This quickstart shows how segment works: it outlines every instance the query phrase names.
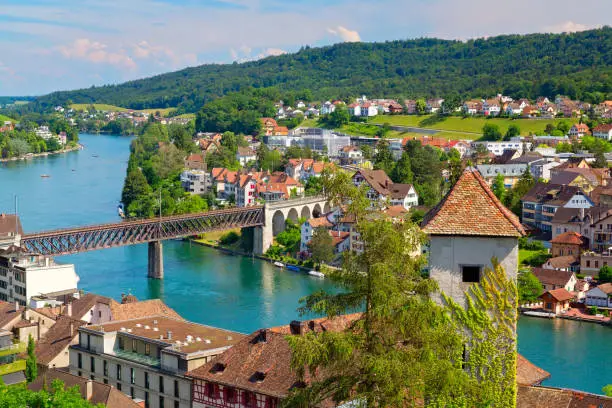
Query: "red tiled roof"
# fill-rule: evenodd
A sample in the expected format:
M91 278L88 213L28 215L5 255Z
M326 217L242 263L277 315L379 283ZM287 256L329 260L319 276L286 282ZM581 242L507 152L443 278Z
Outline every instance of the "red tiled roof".
M202 155L198 154L192 154L188 156L186 160L192 162L203 162L203 158Z
M552 242L550 243L557 244L582 245L586 244L585 239L582 235L576 232L572 231L568 231L559 235L550 241Z
M606 133L612 130L612 124L604 124L596 126L593 130L593 133L598 132L602 132L602 133L606 132Z
M565 286L569 282L571 278L574 273L569 271L564 271L553 269L536 268L532 268L533 273L543 285Z
M477 171L472 169L466 169L459 179L438 205L426 214L422 223L423 232L432 235L456 235L510 237L519 237L524 236L525 232L517 217L506 208L493 193Z
M540 297L542 297L548 294L556 300L560 302L563 301L571 300L574 296L568 291L564 288L560 288L558 289L550 290L541 295Z
M329 234L332 238L333 245L336 246L338 245L345 240L350 236L350 232L336 231L331 231L330 229Z
M313 228L326 227L330 227L334 225L328 220L329 219L325 216L324 216L316 218L312 218L308 220L309 225Z
M597 286L601 291L607 294L612 294L612 283L605 283Z
M577 258L573 256L557 256L559 257L550 258L547 262L552 268L557 269L563 269L568 268L573 264L577 262Z
M516 378L517 384L522 385L536 385L540 383L546 379L550 377L550 373L546 371L535 365L521 355L517 353L517 373Z
M603 396L565 389L538 386L533 387L519 385L517 396L517 408L612 408L612 398Z

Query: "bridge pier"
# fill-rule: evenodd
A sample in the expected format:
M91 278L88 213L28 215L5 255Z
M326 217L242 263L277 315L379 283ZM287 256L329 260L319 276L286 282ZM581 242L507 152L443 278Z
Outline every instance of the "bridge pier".
M164 272L163 269L163 260L162 241L153 241L148 243L148 278L157 279L163 279Z

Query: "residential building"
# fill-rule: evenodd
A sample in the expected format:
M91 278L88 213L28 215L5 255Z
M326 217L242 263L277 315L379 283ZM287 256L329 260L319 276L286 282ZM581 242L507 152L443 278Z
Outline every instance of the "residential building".
M579 187L559 185L550 183L544 183L538 182L534 186L526 195L522 197L522 223L535 227L543 231L551 231L553 218L557 210L561 208L579 208L586 209L592 207L593 203L590 199Z
M243 167L247 165L247 163L256 161L257 158L256 153L252 148L239 146L237 150L236 157L240 164Z
M18 356L26 351L26 343L20 343L14 344L13 339L13 334L11 331L0 329L0 378L2 384L9 385L24 383L26 382L25 371L26 365L26 361Z
M523 111L524 107L523 105L522 107L520 103L512 102L511 103L507 103L505 104L504 113L509 116L520 116Z
M571 138L581 138L586 135L590 135L590 131L589 126L583 123L577 123L572 126L569 131L568 134Z
M478 115L483 113L483 104L481 100L470 100L472 101L467 101L463 104L462 109L463 112L468 115Z
M447 152L451 150L451 149L455 149L460 153L460 157L463 158L470 154L471 152L471 146L469 142L460 140L451 140L445 148Z
M608 251L612 246L612 211L608 211L600 213L598 218L593 218L591 226L591 249L600 252Z
M258 181L256 177L251 174L247 174L245 175L240 175L238 178L238 184L235 189L236 193L235 198L236 205L239 207L244 207L254 205L256 204L257 194L257 185Z
M33 382L28 384L28 389L37 392L45 389L49 389L54 380L60 380L66 388L70 388L77 387L78 391L83 399L88 401L93 405L101 405L107 408L143 408L138 403L109 384L79 377L58 369L51 369L39 374Z
M562 314L570 308L570 301L575 297L569 292L563 288L548 291L538 297L543 301L543 310L549 312L556 314Z
M343 147L351 145L351 140L350 136L334 132L327 129L299 127L293 130L285 145L288 146L297 146L311 149L312 151L332 157L338 157L340 152Z
M431 99L426 100L426 112L430 114L434 114L440 111L443 103L444 99L440 98L435 98Z
M406 114L415 114L417 113L416 108L416 100L406 100L405 99L404 104L406 108Z
M243 335L229 331L162 316L150 316L145 318L109 322L99 325L88 326L78 328L78 343L70 347L70 373L85 378L106 381L125 394L143 400L146 406L153 408L164 407L191 407L191 380L185 376L186 372L193 370L206 363L243 339Z
M501 107L500 103L498 99L488 99L483 102L483 114L486 116L498 116L501 112Z
M348 106L349 114L353 116L370 117L376 116L378 113L378 107L375 103L369 102L362 102L360 103L354 103Z
M282 401L300 381L295 371L291 366L291 349L287 340L287 336L298 336L310 333L318 333L344 330L360 316L356 314L338 316L333 319L324 318L305 321L292 321L289 325L259 330L243 338L235 345L211 361L187 374L193 381L193 408L221 407L246 408L260 407L279 408ZM310 372L306 375L305 384L321 378L317 373Z
M186 170L181 173L180 178L181 184L184 190L192 194L204 194L208 192L209 187L211 183L209 173L204 170Z
M596 175L588 169L570 169L565 171L556 172L551 177L550 182L551 184L571 186L577 187L587 194L591 193L599 184L599 181Z
M589 240L577 232L569 231L556 236L550 241L552 246L551 253L553 257L564 256L568 255L580 257L581 253L589 248Z
M0 250L7 249L12 246L19 246L23 232L22 226L20 220L18 216L14 214L10 214L0 213Z
M578 280L574 272L540 268L533 268L532 270L533 274L537 277L541 284L544 291L548 291L563 288L569 292L573 292L578 281Z
M207 170L205 158L205 154L198 154L194 153L189 155L185 160L185 168L189 170L201 170L205 171Z
M540 160L533 161L529 163L531 175L537 180L539 179L548 180L551 178L551 170L556 167L560 165L560 163L556 161L553 161L545 159L538 159Z
M322 216L310 218L303 223L300 228L301 229L301 233L300 252L306 253L310 251L308 245L312 238L315 229L320 228L331 229L335 224L329 219L329 215L322 215Z
M612 140L612 124L604 124L596 126L593 130L593 136L599 138L604 139L609 141Z
M362 183L367 183L370 188L366 195L372 204L372 208L384 208L388 206L401 205L408 209L414 206L418 205L418 196L413 186L408 184L393 183L383 170L374 170L360 169L354 174L352 179L354 184L359 187Z
M350 232L339 231L333 230L328 230L329 235L332 237L332 244L334 248L334 254L337 255L342 253L351 249Z
M340 150L339 155L341 165L351 165L360 166L363 162L363 154L361 150L356 146L345 146Z
M84 326L88 323L67 315L60 315L42 338L37 342L35 352L38 366L44 371L53 368L64 368L69 366L69 355L68 348L73 344L77 343L79 327Z
M579 157L570 157L558 166L551 170L551 177L557 173L569 170L578 169L589 169L591 168L587 161L583 158Z
M559 256L548 259L542 266L543 269L547 269L561 271L569 271L576 272L580 269L579 257L568 255L563 256Z
M53 135L48 126L40 126L34 130L36 136L41 138L45 140L48 140L53 137Z
M73 264L60 264L55 262L53 258L43 256L24 253L20 247L10 247L0 255L0 300L12 302L18 301L23 306L27 305L31 297L51 292L58 292L68 290L77 291L79 278Z
M332 103L333 102L327 101L321 105L320 113L321 115L325 115L333 113L335 111L336 107L337 106Z
M510 279L516 280L518 268L518 238L524 236L525 232L518 218L497 199L484 179L474 169L466 169L455 184L438 205L426 214L421 225L423 231L430 238L429 267L429 275L438 282L439 289L462 306L466 305L465 292L472 283L480 282L486 267L491 267L491 258L496 258Z
M599 253L593 251L589 251L583 252L580 258L580 270L581 274L593 276L597 276L601 267L609 265L612 266L612 252L608 249Z
M585 304L588 306L592 306L608 308L612 308L612 283L605 283L597 286L591 289L586 293L585 300Z
M517 138L514 138L510 141L496 142L492 141L480 142L472 142L472 149L475 150L478 145L482 145L486 147L487 150L497 156L499 156L503 154L505 150L516 150L520 156L525 150L530 151L532 144L531 142L524 142Z
M499 173L504 177L504 186L507 188L512 188L518 181L525 172L528 167L528 164L519 163L517 164L480 164L476 166L481 175L487 182L490 186L494 183Z
M517 395L517 408L546 408L555 407L590 408L596 407L601 408L608 408L612 406L612 398L601 395L592 394L568 389L539 386L527 386L519 385Z

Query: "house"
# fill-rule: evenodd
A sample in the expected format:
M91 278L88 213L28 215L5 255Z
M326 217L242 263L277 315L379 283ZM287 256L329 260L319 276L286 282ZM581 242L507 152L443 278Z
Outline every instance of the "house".
M475 115L482 114L483 112L483 104L481 100L470 100L472 101L467 101L463 104L462 109L463 112L468 115Z
M475 151L479 144L485 146L487 150L497 156L501 156L505 150L516 150L519 156L522 155L525 150L528 151L532 148L532 142L524 142L519 139L521 138L514 138L509 141L496 142L492 141L480 142L472 142L472 149Z
M378 108L376 104L369 102L363 102L359 103L354 103L348 106L349 113L351 116L372 117L378 115Z
M292 352L287 337L326 332L343 331L359 317L359 314L338 316L332 319L324 318L305 321L292 321L289 325L259 330L243 338L234 346L200 367L190 371L185 375L193 380L193 408L225 407L248 408L259 407L276 408L281 406L282 400L288 396L296 384L300 384L298 376L291 366ZM320 379L317 373L307 371L305 378L306 383Z
M527 164L520 163L516 164L480 164L476 166L482 177L486 180L489 185L493 185L499 173L504 177L504 186L507 188L512 188L518 181L525 172L528 167Z
M604 124L596 126L593 130L593 136L599 138L604 139L609 141L612 140L612 124Z
M609 211L609 207L595 206L587 209L575 208L560 208L556 211L552 221L552 237L553 239L559 235L571 231L581 235L587 239L588 239L590 245L593 245L593 230L591 225L595 220L600 218Z
M248 174L244 175L239 175L237 182L238 184L235 188L235 202L238 207L245 207L257 204L256 203L257 195L257 186L258 182L257 178L252 175L254 174Z
M539 298L542 299L543 305L543 309L548 312L556 314L560 314L566 312L570 307L570 301L575 297L569 292L563 288L558 289L550 290L542 294Z
M145 406L153 408L168 406L187 408L192 406L191 380L185 377L186 372L201 366L242 340L244 335L234 332L163 316L152 315L148 317L108 322L99 325L81 326L78 330L78 341L69 348L69 373L80 377L106 381L125 394L143 401Z
M210 177L213 187L215 188L217 193L217 197L225 197L225 177L229 170L225 168L213 168L211 172Z
M515 102L511 102L506 104L505 105L504 111L506 115L511 116L519 116L523 112L524 106L521 106L521 104Z
M50 369L42 373L32 382L27 385L28 389L38 392L44 389L48 390L51 386L54 380L60 380L64 385L66 389L76 387L82 398L94 405L101 405L108 408L137 408L141 407L137 402L111 385L100 381L95 381L70 374L68 372L56 369Z
M552 246L551 253L553 257L564 256L569 255L579 257L583 251L589 248L589 239L576 232L570 231L558 235L550 241Z
M538 279L542 285L543 291L548 291L563 288L570 292L574 291L578 280L574 272L550 269L538 268L532 268L532 272Z
M335 111L336 107L337 106L332 103L333 102L327 101L321 105L320 113L321 115L325 115L333 113Z
M474 283L480 281L486 267L491 267L491 258L496 257L510 279L516 280L518 268L518 238L524 236L525 232L518 218L497 199L484 179L473 169L467 168L455 184L440 202L426 214L421 225L423 231L430 239L429 268L429 276L437 281L441 291L453 299L461 306L466 306L465 291Z
M267 117L265 118L261 118L260 120L262 124L262 133L267 136L273 135L274 131L278 126L276 120L272 118Z
M217 152L220 148L220 141L211 139L205 139L204 138L196 140L196 145L197 145L204 156Z
M585 298L585 305L590 306L612 308L612 283L605 283L597 286L591 289L586 293Z
M322 215L324 216L314 217L307 220L301 225L301 235L300 252L309 252L308 244L312 238L315 228L322 228L329 229L333 227L334 223L330 220L328 215Z
M402 205L409 209L410 207L418 205L418 196L413 186L407 184L393 183L383 170L374 170L360 169L353 175L352 179L354 184L359 187L362 183L367 183L370 188L367 194L373 208L385 208L387 201L392 205Z
M463 158L470 154L471 150L471 146L469 142L464 141L460 140L452 140L448 142L448 144L445 149L448 153L451 149L456 149L459 153L461 158Z
M596 175L588 169L571 169L564 171L556 172L551 176L550 183L553 184L578 187L584 192L588 194L592 191L599 185L599 181Z
M499 100L495 99L488 99L483 102L483 114L486 116L497 116L500 114L501 110L501 106Z
M408 100L404 100L404 105L406 108L406 114L415 114L417 113L416 108L416 100L406 99Z
M538 386L524 386L519 384L517 395L517 408L547 408L556 407L587 408L612 408L612 398L601 395L592 394L568 389Z
M332 230L327 231L332 238L332 244L334 248L334 254L338 255L342 253L351 249L350 232L338 231Z
M180 175L181 185L185 191L191 194L204 194L208 192L209 187L211 183L210 176L205 170L184 170Z
M582 254L580 258L581 265L580 266L580 272L585 275L597 276L601 267L605 266L610 265L612 266L612 254L609 250L605 250L599 253L592 251L587 251Z
M521 198L522 204L522 223L538 228L543 231L552 231L552 221L556 211L560 208L581 208L586 209L595 205L579 187L537 182L530 191Z
M248 147L239 146L237 150L236 157L242 167L246 166L248 162L253 162L257 159L256 152L252 149Z
M612 245L612 211L600 212L597 218L594 217L590 226L591 228L591 249L600 252L609 250Z
M573 294L574 294L576 301L583 303L585 299L586 295L586 294L590 288L590 280L583 279L579 279L576 283L575 286Z
M363 154L361 150L356 146L345 146L340 150L339 154L340 164L343 165L353 165L360 166L363 162Z
M567 255L565 256L559 256L548 259L542 266L543 269L557 270L562 271L577 271L580 266L579 261L579 257Z
M571 138L581 138L586 135L590 135L590 131L589 126L583 123L577 123L572 126L569 131L568 134Z
M440 111L444 99L440 98L434 98L432 99L428 99L426 102L426 112L430 114L434 114Z
M78 340L78 328L87 324L87 322L72 317L68 315L60 315L57 319L55 324L49 329L45 335L36 345L35 352L37 360L37 364L41 367L43 371L50 368L61 368L68 367L69 363L69 354L68 349L71 344L75 344Z

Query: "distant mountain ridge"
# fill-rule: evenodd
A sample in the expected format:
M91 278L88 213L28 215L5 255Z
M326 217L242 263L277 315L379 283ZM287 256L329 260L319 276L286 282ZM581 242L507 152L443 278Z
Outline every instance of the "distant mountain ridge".
M612 97L612 28L604 27L599 29L567 34L505 35L463 42L428 38L377 43L344 43L318 48L305 47L297 52L239 64L209 64L119 84L52 93L35 99L35 107L46 108L71 100L75 103L105 103L134 109L179 107L178 113L197 111L205 102L245 87L277 87L282 90L310 89L314 99L341 98L363 94L373 97L428 97L458 94L464 97L489 96L502 92L511 96L534 98L541 95L552 97L559 93L575 98L593 101Z

